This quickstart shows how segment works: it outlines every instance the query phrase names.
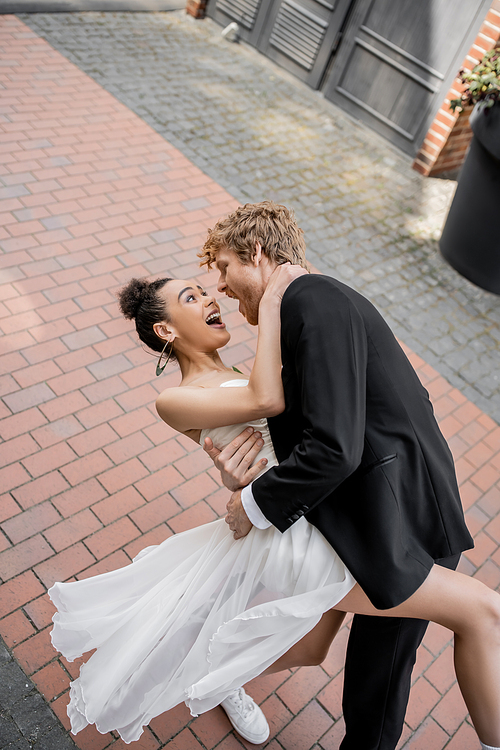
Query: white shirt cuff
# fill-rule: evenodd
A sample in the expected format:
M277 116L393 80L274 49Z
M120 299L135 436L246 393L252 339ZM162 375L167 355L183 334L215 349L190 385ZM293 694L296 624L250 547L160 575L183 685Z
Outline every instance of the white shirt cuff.
M272 525L264 515L255 501L251 487L251 484L242 489L241 500L243 507L250 521L256 528L265 529Z

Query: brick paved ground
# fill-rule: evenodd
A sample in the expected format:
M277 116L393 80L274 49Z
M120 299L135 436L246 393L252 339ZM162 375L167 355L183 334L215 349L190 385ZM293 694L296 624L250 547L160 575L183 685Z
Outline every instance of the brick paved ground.
M120 319L112 292L132 275L166 272L178 277L194 276L211 289L215 276L198 272L195 255L209 223L233 207L242 190L233 184L231 195L192 163L201 158L190 152L191 161L132 112L11 15L0 17L1 102L0 107L0 267L1 396L0 418L0 632L8 649L0 651L0 747L64 750L73 745L52 712L67 726L65 711L69 678L79 666L57 658L48 638L53 609L44 591L55 580L85 577L126 564L140 548L222 514L227 495L202 452L158 422L152 404L159 389L179 378L174 371L157 383L152 359L138 345L129 323ZM455 455L469 525L476 538L476 549L464 556L462 569L497 588L500 582L500 427L491 417L497 407L473 385L448 381L429 364L424 343L403 326L405 298L396 294L406 273L406 301L415 288L430 341L449 314L461 319L470 339L454 342L453 354L492 334L499 299L478 291L441 265L429 236L438 227L449 185L423 180L410 172L408 162L358 127L351 125L359 152L333 152L314 178L325 181L323 210L357 222L356 211L341 199L363 190L370 200L370 222L380 222L386 233L383 242L347 226L351 246L325 244L313 257L317 266L360 244L341 268L343 277L369 286L383 307L383 299L413 362L432 397L441 424ZM271 750L336 750L342 731L340 703L343 655L348 631L345 626L322 667L299 670L255 681L250 690L268 714L272 727ZM401 748L408 750L476 750L478 745L453 678L449 632L432 625L420 650ZM180 16L113 16L31 17L29 23L90 29L95 48L103 24L113 45L125 26L139 38L138 50L150 54L143 26L170 28L180 56L192 36L194 59L207 39L221 54L214 59L205 48L205 63L220 73L225 54L243 63L230 72L237 84L249 64L256 70L260 63L251 50L220 46L212 25L196 26ZM149 750L169 744L175 750L231 750L242 747L219 708L191 721L184 706L154 720L135 747ZM310 119L302 134L319 165L322 159L315 130L324 105L299 87L297 97L273 112L273 128L282 117L283 159L290 171L287 126ZM224 360L248 369L255 346L254 332L243 324L230 300L222 301L233 338ZM426 191L442 199L437 208L429 201L415 237L399 220L406 215L403 195ZM124 746L112 735L101 736L90 727L74 739L82 750ZM315 206L317 196L299 205L310 235L320 240L322 228ZM266 182L264 193L290 202L294 194L284 186ZM327 186L329 169L342 158L345 167L336 167L338 199ZM263 61L260 75L274 75L283 87L296 86ZM220 136L220 183L235 157L221 158L227 139ZM187 109L183 131L186 152L196 118ZM490 343L480 361L483 376L498 353ZM217 119L222 95L231 100L232 89L216 89L212 91ZM426 263L428 276L411 277L417 255ZM299 95L318 102L318 110L301 110ZM280 175L280 154L270 145L268 155ZM215 134L204 145L216 165ZM325 138L338 129L324 114ZM366 167L371 157L378 168L376 179ZM402 186L398 196L390 196L396 180ZM297 179L306 165L296 158ZM301 197L310 195L305 181Z
M29 25L165 137L240 202L271 197L293 206L305 231L311 259L320 270L337 276L361 291L379 306L395 331L405 342L477 405L500 422L500 304L499 297L479 290L450 269L439 255L436 241L456 183L422 178L410 168L410 159L401 154L246 45L231 45L220 37L220 29L209 20L197 21L183 14L87 14L24 15Z

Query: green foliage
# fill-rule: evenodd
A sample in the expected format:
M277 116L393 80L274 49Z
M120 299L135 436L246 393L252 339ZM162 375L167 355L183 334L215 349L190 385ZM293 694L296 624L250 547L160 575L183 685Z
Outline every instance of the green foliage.
M465 106L482 101L485 107L491 107L495 102L500 100L500 42L497 42L494 48L488 51L479 64L474 67L471 71L462 70L459 75L460 80L466 85L466 89L460 98L450 101L450 107L454 112L458 107L461 111Z

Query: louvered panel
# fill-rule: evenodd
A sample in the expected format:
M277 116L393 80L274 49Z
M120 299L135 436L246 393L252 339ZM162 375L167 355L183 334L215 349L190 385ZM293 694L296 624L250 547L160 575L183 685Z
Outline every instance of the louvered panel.
M297 42L289 36L283 36L275 35L271 39L271 43L274 47L300 65L306 70L310 70L314 62L317 50L314 50L312 54L303 48L303 39L299 39Z
M289 35L297 39L302 38L304 46L308 47L312 50L316 48L323 38L324 30L311 23L307 24L306 34L304 36L304 29L306 25L298 13L291 13L290 15L284 16L281 20L281 27L286 30ZM272 31L275 33L276 29Z
M232 20L236 21L250 31L253 27L260 3L260 0L217 0L215 7L228 16Z
M299 5L292 0L283 0L270 39L270 43L273 47L287 56L307 70L311 70L313 66L325 34L328 23L314 14Z
M288 18L283 20L280 29L273 30L273 34L282 38L284 43L289 45L292 49L297 47L303 51L308 56L315 56L317 51L318 45L320 45L323 37L323 34L315 29L311 29L307 37L302 33L301 35L298 31L297 23Z

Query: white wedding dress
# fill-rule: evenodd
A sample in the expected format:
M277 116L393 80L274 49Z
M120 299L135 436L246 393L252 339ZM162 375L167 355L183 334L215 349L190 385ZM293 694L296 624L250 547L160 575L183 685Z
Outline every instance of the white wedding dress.
M283 534L272 526L264 531L254 528L242 540L235 540L223 518L168 538L162 544L144 549L129 566L81 581L55 584L48 592L58 611L53 617L52 643L70 662L89 650L98 649L81 669L79 678L72 682L68 710L73 734L93 723L102 734L116 729L127 744L138 739L151 719L184 701L194 716L218 705L227 695L261 673L317 624L323 613L340 601L356 582L320 532L303 517ZM219 448L227 445L246 425L239 425L202 431L201 443L208 434ZM264 445L259 457L268 457L267 468L277 464L265 419L249 424L263 433ZM224 386L245 386L245 380L231 380Z

